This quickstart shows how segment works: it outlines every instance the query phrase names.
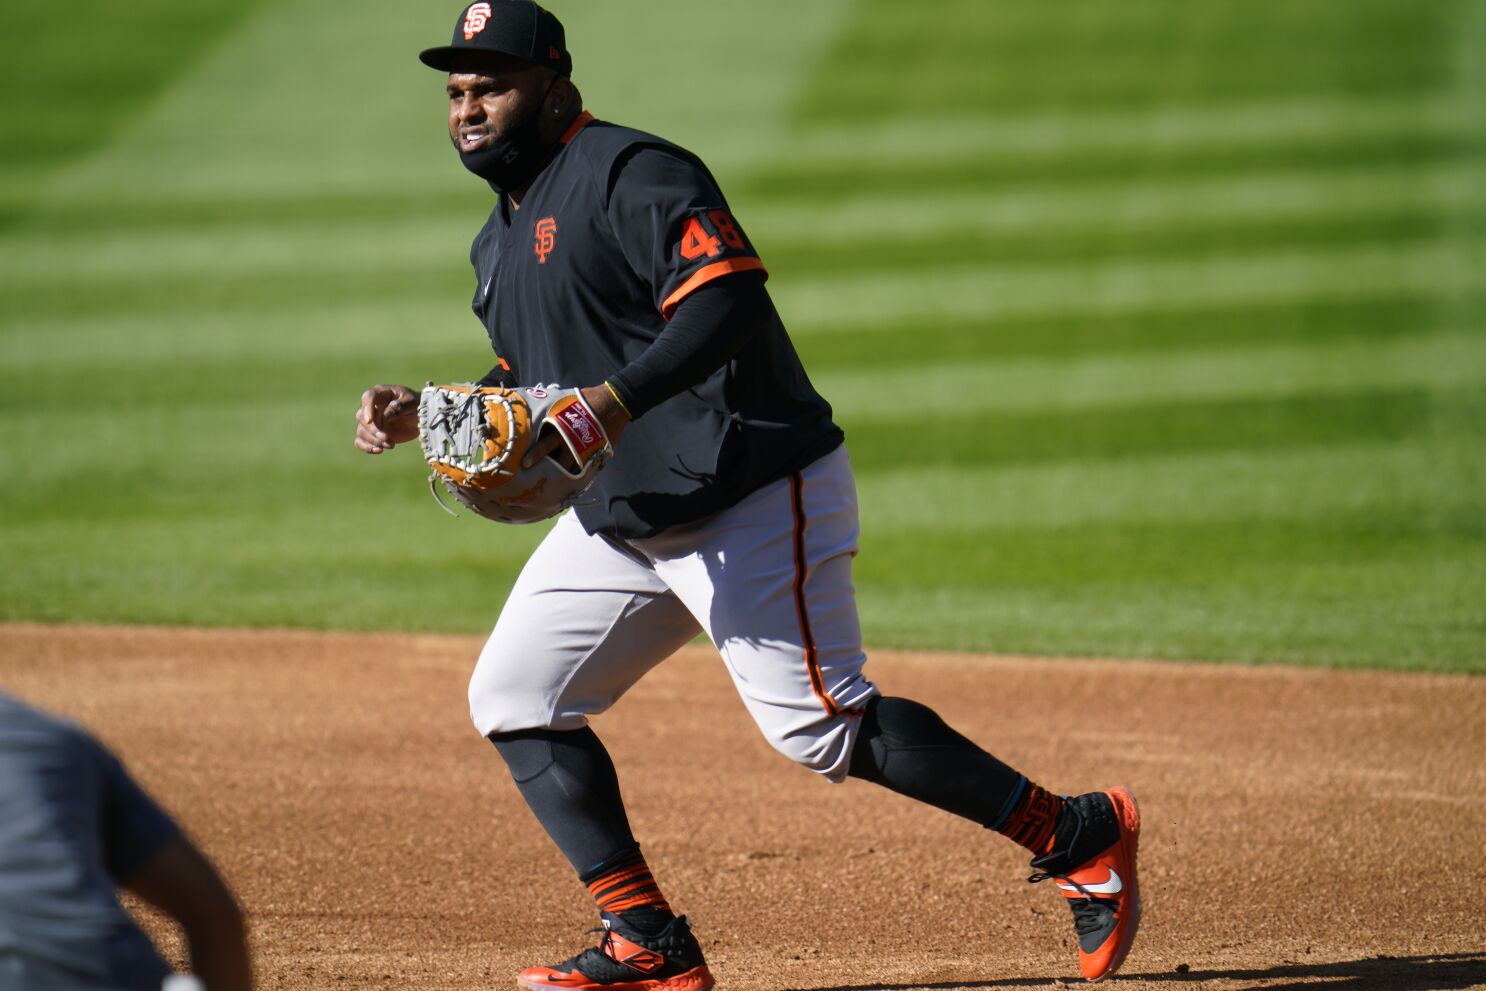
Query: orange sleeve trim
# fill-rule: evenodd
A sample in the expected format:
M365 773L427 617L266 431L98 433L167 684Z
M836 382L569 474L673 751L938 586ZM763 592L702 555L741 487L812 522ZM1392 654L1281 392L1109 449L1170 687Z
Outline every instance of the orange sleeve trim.
M703 285L719 277L736 272L751 271L762 271L767 278L767 272L760 258L751 256L723 260L706 266L695 273L671 294L661 305L661 313L664 318L669 319L678 305L690 294Z
M570 142L582 128L586 126L596 118L588 111L583 111L572 123L564 133L559 140L561 144L566 144Z

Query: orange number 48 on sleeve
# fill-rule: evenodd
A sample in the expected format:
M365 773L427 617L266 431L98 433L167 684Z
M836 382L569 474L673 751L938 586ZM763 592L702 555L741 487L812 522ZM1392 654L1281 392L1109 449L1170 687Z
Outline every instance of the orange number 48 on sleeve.
M708 213L707 218L716 230L716 234L709 233L698 217L694 216L688 219L683 229L680 245L680 253L685 260L691 261L703 255L714 258L721 253L723 244L735 249L745 248L743 237L726 211L714 210Z

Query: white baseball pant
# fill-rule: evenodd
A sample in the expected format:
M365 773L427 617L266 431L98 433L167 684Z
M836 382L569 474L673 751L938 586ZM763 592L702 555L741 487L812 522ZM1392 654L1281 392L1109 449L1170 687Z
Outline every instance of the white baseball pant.
M771 744L790 758L834 782L845 779L862 706L878 692L861 670L865 661L851 572L859 531L854 480L844 445L790 476L763 487L733 507L701 521L667 529L654 537L626 540L587 534L571 510L562 516L525 565L480 656L468 689L473 723L482 734L538 728L575 729L609 707L644 674L704 630L716 646L750 714Z

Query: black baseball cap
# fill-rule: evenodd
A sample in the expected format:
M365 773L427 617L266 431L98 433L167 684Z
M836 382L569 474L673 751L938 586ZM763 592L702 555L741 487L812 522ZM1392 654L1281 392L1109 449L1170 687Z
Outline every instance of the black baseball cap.
M549 68L565 77L571 77L572 59L566 48L564 27L554 15L531 0L476 0L465 7L456 22L450 45L423 50L418 56L424 64L442 71L452 71L472 53L488 52L507 55Z

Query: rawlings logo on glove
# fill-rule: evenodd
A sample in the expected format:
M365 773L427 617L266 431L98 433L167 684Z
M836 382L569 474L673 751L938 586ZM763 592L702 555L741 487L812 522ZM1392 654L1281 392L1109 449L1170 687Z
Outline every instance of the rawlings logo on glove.
M608 449L609 441L603 426L587 403L576 390L563 390L572 393L559 399L553 403L546 422L552 423L558 430L576 465L583 466L600 451Z
M430 383L421 392L418 412L420 443L431 470L429 487L438 500L435 483L441 483L460 503L487 518L506 523L531 523L552 517L573 503L591 484L613 450L603 426L578 390L540 385L519 390L469 384L437 385ZM554 454L523 470L522 462L546 429L555 430L575 468L566 467Z

